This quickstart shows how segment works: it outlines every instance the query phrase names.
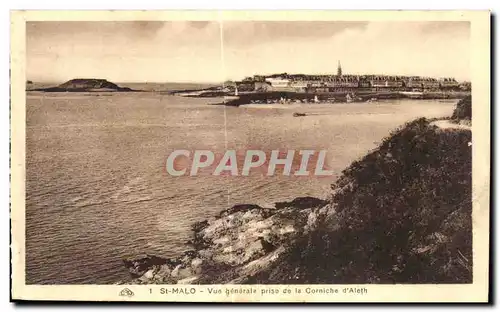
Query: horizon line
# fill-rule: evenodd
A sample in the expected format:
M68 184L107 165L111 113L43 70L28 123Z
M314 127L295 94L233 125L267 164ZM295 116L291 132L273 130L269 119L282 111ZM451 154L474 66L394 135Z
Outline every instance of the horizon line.
M177 81L133 81L120 81L112 80L108 78L87 77L81 76L74 76L76 77L64 80L41 80L26 78L27 82L28 80L30 81L38 83L62 83L75 79L103 79L116 84L121 83L154 83L158 84L175 83L180 83L203 84L221 84L224 82L204 81L181 81L183 80Z

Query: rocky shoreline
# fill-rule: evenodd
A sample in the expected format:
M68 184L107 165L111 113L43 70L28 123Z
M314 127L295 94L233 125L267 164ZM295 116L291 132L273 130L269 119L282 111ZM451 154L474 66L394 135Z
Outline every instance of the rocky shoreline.
M192 246L193 250L188 251L175 258L164 258L153 255L148 255L134 259L124 259L123 261L133 280L121 282L125 284L203 284L209 283L234 284L241 284L268 268L270 264L280 259L287 246L292 243L294 237L305 235L314 228L315 220L319 214L325 214L329 208L327 201L311 197L300 197L288 202L279 202L275 204L275 208L263 208L257 205L246 204L242 205L236 205L222 212L214 218L196 223L192 226L193 239L187 243Z

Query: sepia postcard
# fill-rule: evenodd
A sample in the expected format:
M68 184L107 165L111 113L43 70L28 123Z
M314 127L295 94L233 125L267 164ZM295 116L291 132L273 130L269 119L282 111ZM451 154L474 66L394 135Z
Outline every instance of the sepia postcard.
M490 172L490 11L12 11L11 20L11 300L46 301L270 302L489 302Z

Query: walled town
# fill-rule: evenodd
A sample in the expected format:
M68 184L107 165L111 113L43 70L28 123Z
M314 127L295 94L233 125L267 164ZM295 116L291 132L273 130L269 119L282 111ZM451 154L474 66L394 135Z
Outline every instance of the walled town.
M264 75L257 75L235 82L229 81L225 83L226 87L231 88L237 88L239 92L258 91L264 92L269 91L298 92L316 93L327 92L345 92L362 90L371 91L398 91L417 92L447 90L454 91L469 91L471 86L469 81L460 83L454 78L448 77L439 78L415 76L375 75L359 75L343 74L341 66L339 61L337 75L316 75L294 74L282 73L263 76Z
M234 106L256 103L288 103L292 102L309 103L354 102L370 102L382 99L410 98L415 99L440 99L463 98L471 93L471 82L460 82L451 77L436 78L432 77L392 75L361 75L343 74L341 65L339 61L336 74L316 75L282 73L267 75L256 75L244 78L240 81L226 81L222 85L201 90L185 90L171 92L177 95L195 97L214 97L225 96L225 101L219 104Z

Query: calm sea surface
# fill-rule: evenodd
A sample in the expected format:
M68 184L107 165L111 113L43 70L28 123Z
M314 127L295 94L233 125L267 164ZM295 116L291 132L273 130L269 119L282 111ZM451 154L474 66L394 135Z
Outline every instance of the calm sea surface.
M325 197L334 178L286 177L270 177L252 173L249 177L231 177L204 175L193 177L170 177L163 168L167 157L173 149L208 149L223 154L226 148L242 151L253 148L269 151L275 149L328 149L327 164L338 176L346 166L372 149L393 130L404 123L421 116L431 117L450 116L456 101L386 101L358 104L310 104L243 106L238 108L206 105L220 100L185 98L149 92L145 93L88 94L82 93L56 94L28 92L26 112L26 263L26 279L29 284L60 284L111 283L128 278L128 273L122 265L121 258L148 253L174 257L187 249L185 242L191 237L190 227L193 222L205 219L234 204L251 203L266 205L300 196ZM298 118L292 116L294 112L307 112L310 116Z

